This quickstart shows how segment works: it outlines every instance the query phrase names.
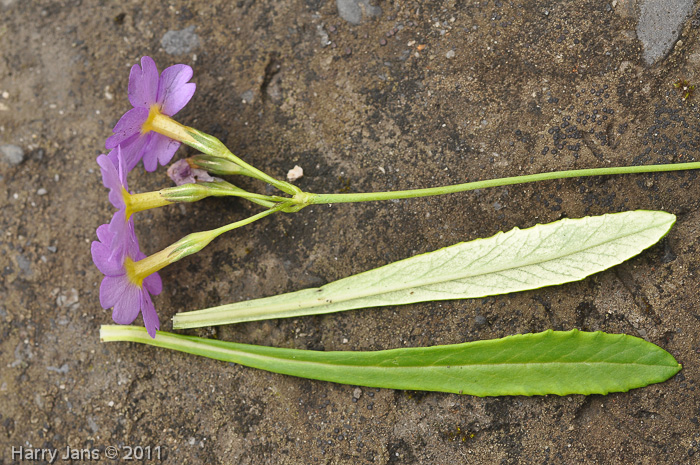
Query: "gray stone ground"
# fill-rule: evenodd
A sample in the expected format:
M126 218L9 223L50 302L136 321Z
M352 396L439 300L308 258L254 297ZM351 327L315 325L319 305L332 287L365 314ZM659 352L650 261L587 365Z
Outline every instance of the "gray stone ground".
M668 48L647 61L652 44L639 12L655 2L633 0L558 2L488 0L479 2L365 1L332 0L118 2L2 0L0 8L0 218L0 463L13 463L12 447L58 448L161 447L161 463L307 464L519 463L692 464L700 453L699 351L700 181L695 173L578 179L496 189L427 200L308 208L296 214L269 218L219 239L202 252L162 271L166 291L155 300L166 330L174 313L314 286L422 252L538 222L633 209L663 209L678 215L677 225L661 243L626 264L575 284L494 298L384 308L318 317L246 324L192 333L264 345L324 350L365 350L462 342L548 329L601 330L639 335L671 352L685 369L665 384L607 396L485 398L364 388L304 380L132 344L100 344L97 330L111 318L98 302L99 275L88 252L96 226L108 220L111 210L94 161L117 118L129 108L126 92L129 67L145 54L153 56L161 68L181 62L193 65L198 92L178 119L219 137L240 156L281 178L297 164L306 173L296 184L311 192L351 192L422 187L559 169L697 160L700 141L697 95L684 102L673 84L678 78L699 84L698 20L688 2L678 1L679 19L669 12ZM143 249L153 253L190 232L217 227L258 210L239 201L211 200L139 214L137 226ZM132 188L140 192L169 185L163 169L149 175L139 168L130 178ZM250 190L262 187L251 181L240 182Z

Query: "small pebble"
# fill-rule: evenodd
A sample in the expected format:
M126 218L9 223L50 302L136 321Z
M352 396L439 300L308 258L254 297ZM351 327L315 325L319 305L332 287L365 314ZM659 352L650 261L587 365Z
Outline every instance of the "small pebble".
M37 195L42 196L46 195L48 193L46 189L45 188L41 188L37 190Z
M15 258L18 266L23 274L27 276L32 276L33 272L31 268L31 263L29 259L22 254L18 254Z
M24 159L24 152L22 148L16 145L10 144L0 145L0 160L1 160L11 165L19 165Z
M446 58L450 59L455 57L455 53L456 54L454 50L450 50L445 54Z
M336 0L336 4L339 16L349 23L357 25L372 18L381 16L382 10L380 7L371 5L369 0Z
M241 96L242 103L246 104L248 103L252 103L252 102L254 98L254 94L252 90L249 90L244 92Z
M332 44L329 37L328 33L325 28L323 24L319 24L318 26L317 24L317 35L319 36L322 48Z
M387 45L387 40L385 38L381 38L379 42L381 46L383 46Z
M161 44L167 54L178 55L189 53L199 46L200 42L198 35L194 32L195 26L194 25L178 31L174 30L170 30L164 34L161 40Z
M358 399L360 399L362 395L362 390L358 387L354 389L353 394L353 398Z
M287 176L288 181L293 182L301 178L304 174L303 170L300 166L296 165L295 164L294 168L288 171Z

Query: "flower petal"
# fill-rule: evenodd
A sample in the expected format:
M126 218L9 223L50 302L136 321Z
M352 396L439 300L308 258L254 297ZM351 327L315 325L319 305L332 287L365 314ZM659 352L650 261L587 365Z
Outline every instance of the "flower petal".
M120 210L114 214L109 224L104 224L99 226L96 231L99 242L94 242L91 247L91 251L93 256L93 260L100 271L107 275L111 275L124 274L124 264L126 255L130 250L132 239L129 233L133 234L133 222L125 219L125 210ZM117 272L117 266L121 271Z
M182 64L178 64L167 68L163 71L158 84L157 103L161 104L161 112L166 115L173 116L185 106L191 99L196 89L195 83L188 83L194 73L190 66Z
M98 227L96 231L98 240L104 244L109 245L111 244L113 239L114 235L110 230L109 224L103 224Z
M128 89L129 101L136 108L144 108L148 109L152 104L156 103L159 79L157 67L154 61L151 57L145 56L141 58L141 67L137 64L132 67L130 73Z
M124 189L128 192L129 190L127 180L127 175L130 170L131 169L127 169L126 163L121 152L121 148L119 145L117 148L117 155L116 153L118 163L114 166L118 166L118 174L120 182Z
M163 166L170 162L179 146L180 146L180 142L176 141L158 133L149 133L148 135L150 139L148 144L144 149L143 161L145 169L150 172L155 171L159 162Z
M143 317L144 325L146 328L149 335L154 339L156 335L156 330L160 329L160 322L154 305L150 296L147 291L142 291L140 295L141 301L141 312Z
M128 252L128 256L135 262L146 258L146 254L141 251L138 239L135 233L133 221L130 220L129 225L130 231L129 229Z
M126 214L125 210L118 210L113 216L109 224L109 231L112 235L112 241L108 245L111 251L112 257L113 260L121 262L123 264L126 256L130 249L130 233L133 228L133 220L126 220Z
M121 144L124 150L124 142L136 135L140 135L142 126L148 118L149 114L149 108L132 108L122 116L113 129L113 135L107 138L105 145L107 149L112 149Z
M162 291L162 280L158 273L156 272L146 277L143 281L143 287L151 294L155 295L159 295Z
M106 155L103 154L97 157L97 162L100 167L103 180L103 185L110 190L108 197L111 204L118 209L122 209L126 207L121 191L123 186L116 166L110 158ZM120 152L119 145L115 151ZM121 158L120 153L117 153L117 157Z
M91 245L91 254L94 263L101 273L107 276L117 276L125 273L124 269L123 261L118 259L119 257L114 256L110 247L107 245L97 241L93 241Z
M133 322L139 314L141 303L141 295L142 290L136 285L131 283L126 276L113 279L119 280L118 288L121 292L114 305L112 316L114 322L118 324L129 324ZM110 278L106 276L105 280Z
M139 133L132 138L120 144L123 156L123 169L127 172L131 171L138 163L142 158L144 153L145 147L150 139L149 140L150 133L143 135Z
M128 284L128 279L124 274L119 276L106 276L102 281L100 287L100 303L103 308L107 309L113 307L119 299L122 294L125 283Z

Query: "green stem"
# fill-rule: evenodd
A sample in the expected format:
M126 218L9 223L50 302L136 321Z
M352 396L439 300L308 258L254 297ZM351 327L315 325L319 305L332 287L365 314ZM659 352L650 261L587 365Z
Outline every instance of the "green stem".
M215 238L224 233L243 226L247 225L265 217L269 215L277 212L287 207L287 204L277 204L276 206L257 214L245 219L208 231L212 235L211 239Z
M186 236L162 250L136 262L130 262L126 273L135 280L143 281L144 278L172 263L200 251L210 243L213 239L226 232L249 224L287 207L287 203L283 203L257 214L239 221L231 223L222 227L211 230L192 233Z
M560 171L510 177L465 183L440 187L408 190L370 193L330 194L321 194L303 193L297 195L297 202L307 204L321 204L344 203L401 199L414 198L456 193L485 188L528 183L540 181L579 177L641 173L664 172L700 169L700 161L687 163L653 165L584 169Z
M274 186L284 192L291 195L299 192L300 190L291 184L278 180L247 163L235 155L227 149L226 150L213 154L222 158L230 160L238 165L249 173L248 175L262 180Z
M253 193L237 187L225 181L215 181L217 182L189 183L174 187L162 189L158 191L141 194L132 194L124 199L128 206L127 214L172 203L195 202L208 197L221 197L230 196L243 198L267 208L272 208L280 202L289 201L288 197L270 196Z
M276 179L247 163L235 155L218 139L210 135L201 132L193 128L186 127L187 132L194 139L183 139L184 143L198 150L204 154L228 160L236 164L249 173L248 175L264 181L272 185L282 191L288 194L292 195L302 192L299 188L287 182Z
M206 171L211 174L219 176L242 175L257 178L254 174L230 160L211 155L199 154L188 158L187 161L189 165Z
M288 194L295 194L301 192L299 188L283 181L278 180L255 168L231 153L221 141L215 137L183 125L167 116L162 114L157 106L152 106L148 119L143 125L142 132L153 131L183 143L207 155L222 158L233 162L248 172L250 176L257 178L269 183Z
M214 197L221 197L230 196L244 198L252 201L255 200L262 200L265 206L271 207L280 202L288 201L290 198L277 196L270 196L249 192L239 188L228 189L213 188L210 195ZM258 203L262 205L263 203Z

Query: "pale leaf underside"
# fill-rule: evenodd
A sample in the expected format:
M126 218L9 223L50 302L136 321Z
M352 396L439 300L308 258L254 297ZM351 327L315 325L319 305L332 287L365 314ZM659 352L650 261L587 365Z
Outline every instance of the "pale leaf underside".
M179 329L266 319L330 313L354 309L440 300L474 298L535 289L579 280L616 265L638 254L661 239L675 223L675 215L660 211L632 211L577 219L566 219L522 230L516 229L487 238L458 244L396 262L315 288L259 299L177 314L173 319L173 327Z

